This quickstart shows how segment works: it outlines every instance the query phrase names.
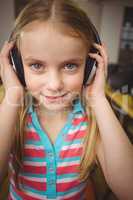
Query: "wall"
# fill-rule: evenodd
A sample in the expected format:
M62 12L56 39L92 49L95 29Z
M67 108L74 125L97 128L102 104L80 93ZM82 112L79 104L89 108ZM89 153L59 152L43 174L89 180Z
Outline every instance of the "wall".
M124 11L124 7L127 6L133 6L133 1L131 0L79 0L75 0L87 13L90 18L95 25L103 41L106 43L109 55L109 61L112 63L117 63L119 51L120 34L123 17ZM0 48L1 48L4 41L9 38L9 33L11 32L14 20L14 1L12 0L1 0L0 13Z
M14 1L12 0L0 0L0 50L5 40L8 40L10 32L11 32L14 20Z
M123 21L124 11L124 7L129 6L133 6L133 1L131 0L122 0L124 1L117 0L113 0L111 1L103 1L103 3L101 15L101 29L100 33L103 40L107 45L107 47L109 55L109 62L113 63L117 63L119 54L119 49L120 39L121 29Z
M119 49L120 35L123 18L124 7L115 3L109 4L110 3L105 3L102 8L103 8L102 12L101 23L101 29L100 33L103 40L106 43L109 55L109 62L113 63L117 63L119 51Z
M85 10L87 14L90 18L94 24L97 28L98 31L100 31L101 17L101 13L102 9L101 7L101 3L99 3L95 0L88 0L90 1L86 0L75 0L75 2L77 2L80 7Z
M124 7L127 6L133 6L133 1L131 0L85 0L75 0L86 12L90 17L92 21L95 25L97 29L98 30L102 40L106 45L108 50L109 58L109 62L112 63L117 63L119 54L119 48L120 36L123 19L124 11Z

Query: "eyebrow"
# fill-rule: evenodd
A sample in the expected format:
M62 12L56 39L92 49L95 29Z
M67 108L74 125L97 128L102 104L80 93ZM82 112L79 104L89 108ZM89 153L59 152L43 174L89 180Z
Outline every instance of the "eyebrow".
M81 63L85 60L82 58L76 57L78 58L69 58L61 62L63 65L63 63L72 62L77 62ZM27 62L38 62L46 64L47 63L43 60L37 59L32 57L31 57L24 58L24 61Z

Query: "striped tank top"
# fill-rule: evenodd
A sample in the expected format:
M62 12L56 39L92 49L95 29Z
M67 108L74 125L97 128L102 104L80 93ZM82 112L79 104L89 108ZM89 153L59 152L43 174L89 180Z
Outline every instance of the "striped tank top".
M24 151L23 166L19 173L18 179L19 189L16 187L14 179L14 170L12 165L13 155L10 156L10 160L9 165L11 171L9 193L8 200L43 200L47 199L68 200L85 200L85 194L86 182L81 182L78 177L79 173L79 168L81 158L82 150L83 139L86 133L86 130L88 123L87 117L80 101L78 99L73 106L73 110L68 117L67 122L63 128L58 135L54 144L53 145L47 135L42 128L39 122L37 115L32 106L28 109L26 128L25 132L26 138L24 146Z

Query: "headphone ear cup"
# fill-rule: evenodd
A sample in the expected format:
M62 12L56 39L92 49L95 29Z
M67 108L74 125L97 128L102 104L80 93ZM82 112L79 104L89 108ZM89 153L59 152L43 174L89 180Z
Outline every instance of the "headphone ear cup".
M10 53L10 57L11 63L12 64L15 71L21 83L25 88L26 84L24 76L24 70L21 57L20 53L18 51L17 47L15 46L11 49Z
M92 79L93 79L96 72L97 64L96 60L90 57L89 56L86 60L86 64L85 68L84 77L83 85L86 86L90 83ZM100 45L101 45L101 41L98 33L94 25L90 22L91 27L94 40L94 43L96 43ZM92 47L90 50L91 53L95 53L99 54L99 52L96 48Z
M85 86L89 85L89 84L93 78L96 71L96 60L92 58L88 57L86 61L86 64L84 74L84 78L83 85Z

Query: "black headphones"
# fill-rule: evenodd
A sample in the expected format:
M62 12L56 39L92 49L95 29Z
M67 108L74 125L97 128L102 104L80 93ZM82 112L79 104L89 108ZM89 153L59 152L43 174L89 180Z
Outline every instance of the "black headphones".
M22 59L20 54L15 44L14 47L11 49L10 54L10 61L13 67L13 68L15 71L21 83L25 88L26 86L26 84L24 76L24 70L22 62Z
M95 59L88 57L86 61L86 65L84 74L84 78L83 85L85 86L89 85L94 77L95 73L96 73L97 63ZM100 45L101 45L101 42L100 37L94 25L91 23L91 26L94 39L94 42ZM92 47L90 50L91 53L95 53L99 54L99 52L96 48Z
M21 83L25 88L26 86L24 75L24 72L21 56L16 46L14 46L10 52L10 58L11 64L12 64L15 71L16 72L19 79ZM84 74L84 78L83 85L85 86L89 84L93 78L95 74L97 66L97 63L95 59L88 57L86 61L86 65ZM94 25L91 22L92 31L94 39L94 42L101 45L101 41L98 33ZM90 52L95 53L99 53L97 49L93 47L92 47L90 51ZM12 34L11 35L9 41L10 41Z

